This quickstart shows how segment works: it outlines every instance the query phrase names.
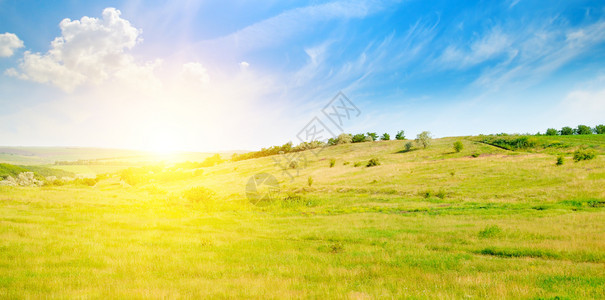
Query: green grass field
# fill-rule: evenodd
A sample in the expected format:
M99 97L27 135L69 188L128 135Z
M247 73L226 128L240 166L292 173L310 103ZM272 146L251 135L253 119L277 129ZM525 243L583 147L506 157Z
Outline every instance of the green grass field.
M80 297L103 298L351 298L450 298L597 299L605 296L605 162L604 152L605 134L586 137L535 137L550 146L552 138L570 145L563 147L539 147L525 151L510 151L479 142L475 137L435 139L430 148L404 151L405 140L340 145L326 148L317 156L308 151L302 153L307 159L298 169L280 169L274 162L279 156L224 163L176 180L152 181L132 186L121 181L118 174L102 180L92 187L76 185L33 187L0 187L0 298ZM247 200L245 188L249 177L259 173L271 173L277 178L281 189L265 206L254 206ZM593 160L574 162L571 153L582 146L594 149L600 154ZM194 187L212 189L216 196L191 201L185 192ZM454 152L452 144L459 139L465 148L459 153ZM370 158L379 158L379 166L365 167ZM564 165L555 166L557 155L564 155ZM79 170L62 168L75 173Z

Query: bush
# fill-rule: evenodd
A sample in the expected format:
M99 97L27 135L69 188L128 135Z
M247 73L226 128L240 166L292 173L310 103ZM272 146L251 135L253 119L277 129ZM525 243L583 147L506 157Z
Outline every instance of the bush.
M603 124L595 126L594 131L597 134L605 134L605 125L601 125Z
M405 151L410 151L413 147L413 143L411 142L407 142L405 145Z
M359 167L363 165L363 162L355 162L354 165L354 167Z
M206 206L209 207L214 205L215 197L215 193L211 190L207 188L203 187L195 187L188 190L183 193L184 198L191 202L196 203L202 203Z
M565 126L567 127L563 127L560 131L560 134L563 135L573 135L574 131L571 127Z
M371 141L375 141L378 140L378 136L377 133L373 132L367 132L367 136L371 138L373 140Z
M579 149L574 152L573 157L574 161L577 162L584 160L591 160L595 158L596 158L596 153L594 150L590 149Z
M431 139L430 132L426 131L421 132L423 133L418 134L415 141L416 141L416 143L426 149L430 144L431 143Z
M473 153L470 155L474 158L476 158L480 156L480 153L474 152L476 153Z
M585 135L592 134L592 130L589 126L583 125L578 125L578 126L574 131L576 134L581 135Z
M565 156L561 155L557 157L556 165L558 166L563 165L564 161L564 157Z
M343 144L352 143L352 137L350 134L342 133L337 138L336 144Z
M366 166L367 167L371 167L380 165L379 159L377 158L373 158L369 160Z
M554 136L558 135L559 132L555 129L553 128L549 128L548 130L547 128L545 135L550 136Z
M366 141L366 137L365 134L361 133L357 134L355 134L352 138L352 142L355 143L365 142Z
M330 162L330 168L334 167L336 162L336 160L335 159L331 159Z
M463 149L463 145L461 141L456 141L453 145L455 152L459 152Z
M308 186L311 187L313 183L313 179L310 175L308 178Z
M400 131L398 131L395 138L397 139L395 140L405 140L405 138L404 131L402 130Z
M344 163L343 161L343 165L345 165L345 166L350 164L350 162L349 161L345 161Z
M384 133L381 137L381 140L390 140L390 135L388 133Z

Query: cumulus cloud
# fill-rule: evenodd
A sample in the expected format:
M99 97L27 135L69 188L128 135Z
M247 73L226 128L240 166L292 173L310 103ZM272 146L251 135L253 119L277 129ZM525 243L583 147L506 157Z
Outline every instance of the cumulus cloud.
M182 67L181 75L185 80L189 82L193 82L197 84L202 83L200 84L206 85L210 82L210 78L206 69L202 64L195 62L191 62L185 63Z
M250 64L247 62L243 61L239 63L240 68L243 70L244 70L250 67Z
M16 49L24 47L23 41L18 38L15 34L6 32L8 33L0 34L0 57L9 57L13 55L15 50Z
M127 52L140 42L142 31L132 26L130 22L120 17L121 12L114 8L105 8L102 13L102 18L83 17L79 20L64 19L60 22L61 36L54 39L51 43L49 52L43 54L26 51L19 66L19 73L14 70L7 72L22 79L43 83L50 83L66 91L71 91L78 86L87 83L97 84L115 76L133 73L152 72L154 64L137 65L134 58Z

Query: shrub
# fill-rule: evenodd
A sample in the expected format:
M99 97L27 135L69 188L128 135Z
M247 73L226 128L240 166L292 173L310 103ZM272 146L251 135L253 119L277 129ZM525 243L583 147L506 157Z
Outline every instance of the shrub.
M480 156L480 153L476 152L475 152L470 155L474 158L476 158Z
M330 168L334 167L336 162L336 160L335 159L331 159L330 162Z
M592 134L592 130L589 126L583 125L578 125L578 126L574 131L576 134L581 135L585 135Z
M369 160L366 166L367 167L371 167L380 165L379 159L377 158L373 158Z
M375 141L378 140L378 136L377 133L373 132L367 132L367 136L371 138L373 140L371 141Z
M384 133L381 137L381 140L390 140L390 135L388 133Z
M416 141L416 143L426 149L430 144L431 143L431 139L430 132L426 131L421 132L423 133L418 134L415 141Z
M350 164L350 162L349 161L345 161L344 163L343 161L343 165L345 165L345 166Z
M584 160L590 160L595 158L596 157L596 153L594 150L590 149L579 149L574 152L573 157L574 161L577 162Z
M308 178L308 186L311 187L313 183L313 179L310 175Z
M336 145L338 141L338 139L336 138L329 138L327 144L330 146Z
M549 128L548 130L547 128L545 135L550 136L554 136L558 135L559 132L555 129L553 128Z
M463 145L461 141L456 141L453 145L455 152L459 152L463 149Z
M405 138L404 131L402 130L400 131L398 131L395 137L397 141L398 140L405 140Z
M337 138L337 144L343 144L352 143L352 137L350 134L342 133Z
M563 165L564 161L564 157L565 156L561 155L557 157L556 165L559 166L559 165Z
M567 127L563 127L560 131L560 134L563 135L573 135L574 131L571 127L565 126Z
M411 142L407 142L405 145L405 151L410 151L412 149L413 145L413 143Z
M366 141L366 137L365 134L361 133L357 134L355 134L352 138L352 142L355 143L365 142Z
M363 165L363 162L355 162L354 165L354 167L359 167Z
M191 202L196 203L202 203L207 206L213 206L215 198L215 193L211 190L207 188L203 187L195 187L188 190L183 193L184 198Z
M299 163L298 160L293 160L288 164L290 165L288 165L290 169L297 169L299 167Z
M446 197L446 193L445 192L440 190L436 195L438 198L443 199Z
M601 125L603 124L595 126L594 131L597 134L605 134L605 125Z

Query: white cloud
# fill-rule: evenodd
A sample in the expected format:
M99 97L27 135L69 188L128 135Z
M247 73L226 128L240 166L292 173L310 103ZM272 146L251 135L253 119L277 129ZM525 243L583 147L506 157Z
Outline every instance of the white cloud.
M0 57L9 57L13 55L14 54L14 50L20 48L24 47L24 45L23 41L18 38L15 34L6 32L8 33L0 34Z
M566 122L570 124L581 123L594 124L603 123L603 117L605 114L605 89L580 89L569 92L567 95L557 108L557 115L561 116L561 122Z
M502 33L500 29L494 28L493 30L481 38L472 43L467 49L460 49L464 47L449 45L444 51L440 57L439 62L444 64L448 67L457 68L467 68L494 58L506 53L513 56L517 53L511 48L511 40L506 34Z
M241 63L240 61L240 65L239 63L241 69L244 70L250 67L250 64L248 62L242 61Z
M59 23L62 35L54 39L48 52L43 54L26 51L19 67L20 72L16 77L42 83L50 83L66 91L71 91L78 86L87 83L98 84L114 76L119 79L126 75L136 73L140 77L142 72L152 73L154 68L158 64L150 63L138 65L130 54L125 53L141 41L141 30L134 27L127 20L120 18L121 12L114 8L105 8L102 14L102 18L83 17L79 20L65 19ZM10 74L15 75L11 70Z
M206 85L210 82L210 78L206 68L200 63L194 62L184 63L182 67L181 75L185 81L194 83L199 84Z

